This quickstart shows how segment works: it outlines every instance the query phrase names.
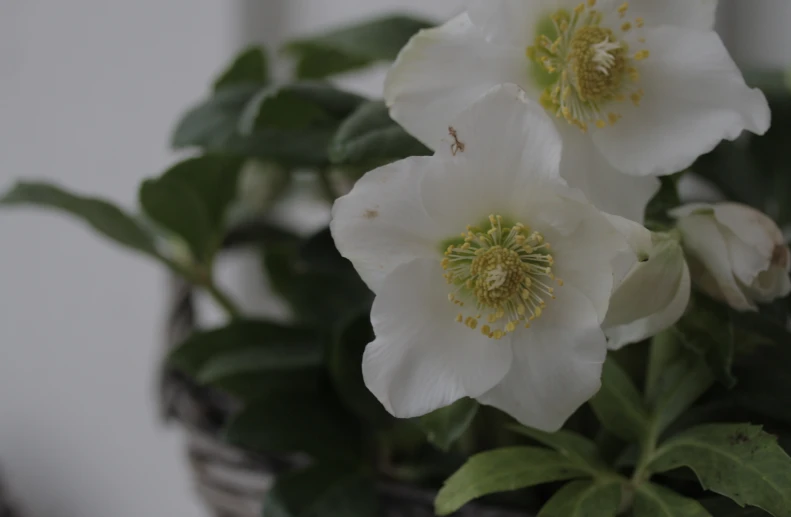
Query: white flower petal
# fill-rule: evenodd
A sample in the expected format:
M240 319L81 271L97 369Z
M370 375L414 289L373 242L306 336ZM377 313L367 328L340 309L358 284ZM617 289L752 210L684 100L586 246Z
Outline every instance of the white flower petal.
M751 285L756 279L760 273L767 270L770 264L773 246L767 252L756 247L751 246L732 231L726 227L721 226L720 230L726 243L728 250L728 256L733 270L733 274L742 285L747 286Z
M334 205L331 226L332 235L341 254L352 262L360 275L372 291L378 293L381 282L397 266L419 257L441 257L436 245L440 238L433 230L433 225L422 204L419 189L422 178L427 174L437 174L444 168L444 164L430 158L416 157L400 161L369 172L359 180L349 194L338 199Z
M581 0L471 0L468 5L468 14L473 23L482 30L488 40L515 45L524 48L534 43L539 23L561 9L569 9L579 4Z
M761 272L752 284L746 289L751 298L761 303L769 303L778 298L783 298L791 294L791 278L787 267L771 266L767 271ZM791 257L786 257L787 264L791 264ZM785 252L788 253L788 248L785 248Z
M491 214L499 214L513 219L560 209L562 204L553 189L564 185L558 174L561 149L560 139L551 121L539 106L525 102L521 89L514 85L502 85L494 88L452 122L458 142L451 139L442 144L436 157L447 160L448 166L442 171L425 175L420 188L423 204L427 212L448 238L465 230L466 226L479 224Z
M448 132L448 128L454 118L493 87L505 83L519 83L527 73L523 48L504 46L486 42L482 33L471 24L466 14L462 14L440 27L422 31L412 39L402 51L390 71L386 80L384 96L393 119L398 122L410 133L433 149L437 149Z
M680 320L687 308L691 294L691 282L689 268L684 264L681 280L677 288L675 297L663 310L648 317L625 325L608 328L604 329L609 340L608 344L611 350L617 350L628 344L636 343L653 336L670 327Z
M607 314L614 283L613 264L618 256L630 250L626 239L616 227L612 225L609 219L590 205L566 199L560 205L564 214L568 218L575 214L577 224L572 233L565 235L551 227L540 226L539 229L550 244L555 263L552 270L565 284L556 291L564 291L568 285L586 296L594 308L601 324Z
M735 203L725 202L711 205L718 223L726 227L767 260L771 259L775 246L783 244L784 240L782 233L774 221L764 214L748 206Z
M530 329L523 329L513 339L514 362L511 369L501 383L477 399L482 403L496 407L512 415L522 424L549 432L557 431L573 413L599 390L602 366L607 350L605 337L600 328L596 313L588 298L572 289L565 288L558 292L558 297L546 311Z
M500 381L509 369L512 358L509 336L497 342L454 321L454 305L447 300L448 289L438 260L420 259L396 268L385 280L372 308L371 318L377 338L365 350L362 369L366 385L390 413L401 418L419 416L450 404L464 396L477 397L490 389Z
M629 15L644 18L646 26L650 27L662 25L671 25L700 30L713 30L716 19L717 0L629 0Z
M709 216L694 214L683 218L678 221L678 227L685 237L684 246L706 269L716 282L720 292L716 293L722 296L730 305L738 310L756 310L756 305L746 297L737 283L732 270L726 242L713 218Z
M687 268L681 247L675 240L665 239L652 247L647 257L637 263L618 286L613 294L607 316L603 324L605 328L624 325L650 316L663 311L675 298L683 275Z
M766 133L770 123L770 111L765 97L760 90L748 88L740 72L716 33L695 31L678 27L664 26L645 30L646 42L645 47L652 53L640 68L641 78L640 84L646 93L639 108L623 102L617 109L624 116L616 125L594 132L593 139L606 158L618 169L637 175L670 174L687 168L701 155L710 151L723 139L735 140L745 129L758 134Z
M581 133L578 129L561 122L559 128L563 137L564 148L561 163L561 176L572 186L581 190L596 207L610 214L621 216L639 223L643 223L646 205L660 189L660 181L653 177L639 177L622 173L612 166L596 147L590 137Z
M486 181L498 183L500 178L511 185L529 172L531 177L538 177L558 182L562 148L560 136L551 119L540 105L529 100L523 90L517 85L508 83L491 88L481 98L450 121L455 137L446 129L441 145L436 149L437 156L450 160L474 162L480 176Z

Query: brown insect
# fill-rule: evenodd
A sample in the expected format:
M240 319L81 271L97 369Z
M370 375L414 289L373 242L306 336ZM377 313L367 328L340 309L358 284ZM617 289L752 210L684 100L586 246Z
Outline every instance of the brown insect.
M448 127L450 136L453 138L454 142L451 146L451 150L453 157L459 152L465 152L465 144L459 140L456 129L452 127Z

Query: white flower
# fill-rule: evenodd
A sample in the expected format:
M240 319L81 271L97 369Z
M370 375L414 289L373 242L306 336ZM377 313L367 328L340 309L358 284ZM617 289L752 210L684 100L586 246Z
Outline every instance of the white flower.
M439 137L447 122L496 84L515 83L526 91L530 99L544 106L553 117L563 140L561 175L573 186L580 189L602 210L640 222L645 208L658 187L657 179L649 176L669 174L685 169L699 156L713 149L723 138L734 139L745 129L762 134L769 128L770 112L763 93L748 88L717 34L712 30L717 0L470 0L468 10L441 27L421 32L405 47L387 78L385 96L393 118L430 147L440 146Z
M691 293L691 281L689 271L680 242L668 234L652 233L641 225L618 218L610 218L627 238L634 254L625 255L625 263L616 270L616 287L603 325L611 349L618 349L628 344L638 342L653 336L675 324L683 315L688 305ZM627 273L620 280L621 272Z
M410 158L367 173L348 195L335 202L331 229L340 252L350 260L376 296L371 315L376 338L365 350L363 369L365 383L389 412L401 418L425 414L467 396L506 411L526 425L545 430L557 430L576 409L598 391L607 345L601 326L612 294L614 258L629 246L604 215L557 177L561 151L561 139L539 106L527 104L518 87L497 87L463 114L446 131L447 138L434 157Z
M791 252L785 242L781 231L773 221L761 212L744 205L724 202L716 204L690 204L674 210L670 214L678 219L678 228L682 233L684 247L688 253L695 283L708 294L718 299L725 301L735 309L742 311L757 310L756 303L767 303L791 293L791 280L788 275L791 270Z

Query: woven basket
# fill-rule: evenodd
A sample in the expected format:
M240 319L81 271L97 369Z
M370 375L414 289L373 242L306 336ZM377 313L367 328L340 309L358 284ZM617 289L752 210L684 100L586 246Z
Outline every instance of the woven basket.
M217 517L260 517L263 498L270 488L276 475L306 465L304 458L292 456L262 455L239 449L220 441L220 431L233 413L239 409L238 403L223 393L198 385L185 375L166 367L162 373L161 406L164 418L182 425L187 435L187 451L197 490L203 500ZM383 479L377 485L382 517L434 517L433 504L435 493L411 486ZM196 328L196 320L192 287L180 279L173 279L172 297L167 328L167 342L170 347L178 344ZM522 513L479 505L469 505L457 515L473 517L528 517ZM234 247L247 239L237 237L249 233L249 229L228 238L225 248Z

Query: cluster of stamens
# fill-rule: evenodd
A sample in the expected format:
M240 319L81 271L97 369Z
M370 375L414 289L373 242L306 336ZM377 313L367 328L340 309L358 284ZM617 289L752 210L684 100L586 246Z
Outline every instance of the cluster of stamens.
M500 339L507 334L515 331L520 324L529 329L531 321L541 316L546 306L546 300L555 298L554 289L548 284L554 280L561 286L563 281L555 278L552 268L555 260L550 252L550 244L545 242L541 233L531 230L520 222L508 227L500 215L489 215L489 229L468 226L466 232L461 234L462 240L447 247L442 262L446 281L455 288L449 295L449 300L461 309L455 320L474 330L480 328L481 334L494 339Z
M628 2L621 5L613 15L607 17L596 8L596 0L586 0L571 11L561 9L551 16L552 30L537 37L535 44L527 49L527 56L552 77L552 83L544 90L541 101L545 108L586 132L590 123L600 128L615 124L622 116L611 104L630 101L638 107L645 93L639 85L640 75L634 63L649 58L649 51L644 49L632 53L623 37L631 31L642 29L645 21L639 17L632 20L627 19L629 6ZM615 29L603 26L603 20L618 19ZM645 39L640 37L635 40L644 44Z

